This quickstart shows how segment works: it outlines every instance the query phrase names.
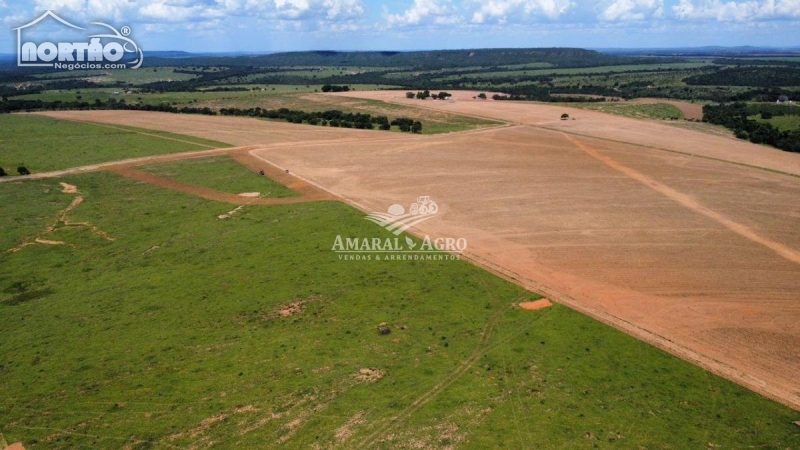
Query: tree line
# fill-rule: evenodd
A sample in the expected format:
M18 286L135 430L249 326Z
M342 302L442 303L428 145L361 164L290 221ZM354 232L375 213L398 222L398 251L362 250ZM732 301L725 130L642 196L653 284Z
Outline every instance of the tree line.
M311 125L361 129L377 129L388 131L394 126L403 132L422 133L422 123L418 120L402 117L390 121L386 116L374 116L364 113L348 113L337 110L331 110L316 112L307 112L300 110L291 110L287 108L273 109L264 109L257 107L248 109L230 108L221 108L219 114L229 116L243 116L273 119L279 119L298 124L304 123Z
M788 67L738 67L724 69L711 73L692 76L685 79L685 83L689 85L743 86L758 87L777 87L800 86L800 68Z
M153 105L147 104L127 104L124 100L118 101L110 99L106 102L101 102L98 98L92 103L82 101L64 102L60 101L24 100L11 99L0 103L0 113L26 112L44 110L131 110L189 114L237 116L243 116L281 120L297 124L307 124L311 125L388 131L395 127L401 131L418 134L422 132L423 127L421 121L403 117L396 118L390 121L387 116L374 116L363 113L347 113L337 110L332 110L317 112L309 112L284 108L274 110L258 108L245 109L233 108L222 108L218 112L207 107L178 107L166 104Z
M766 144L786 151L800 153L800 129L789 131L782 131L768 123L750 119L751 116L760 115L764 118L772 116L771 108L763 108L769 105L750 105L741 102L737 103L703 106L704 121L724 126L734 131L737 138L745 140L758 144ZM790 110L783 110L784 114L794 112ZM800 115L798 110L794 115Z

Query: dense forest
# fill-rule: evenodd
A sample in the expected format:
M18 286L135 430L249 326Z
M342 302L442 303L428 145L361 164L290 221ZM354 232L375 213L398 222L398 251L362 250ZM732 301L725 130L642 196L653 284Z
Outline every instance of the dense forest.
M689 77L684 80L688 85L710 85L733 86L772 87L779 87L800 86L800 68L788 67L739 67L720 70L712 73Z
M768 123L755 120L751 116L758 116L762 118L770 118L776 115L800 115L800 108L777 105L749 105L745 103L732 103L734 104L708 105L704 106L704 121L724 126L734 131L737 138L748 140L754 143L770 145L780 149L792 152L800 152L800 130L796 129L792 131L782 131Z

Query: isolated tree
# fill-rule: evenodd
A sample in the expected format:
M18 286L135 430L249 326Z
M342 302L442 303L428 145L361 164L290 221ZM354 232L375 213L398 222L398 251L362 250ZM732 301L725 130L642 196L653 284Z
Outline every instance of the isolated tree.
M18 174L21 175L30 175L30 171L24 166L19 166L17 169Z
M565 113L561 115L561 120L568 120L569 118L569 114Z
M407 92L406 94L406 98L409 99L413 99L415 96L416 95L412 92Z
M481 100L486 100L487 98L486 94L484 93L480 93L478 96L478 98L483 99Z
M0 169L0 177L4 177L8 175L7 174L3 168L1 166Z

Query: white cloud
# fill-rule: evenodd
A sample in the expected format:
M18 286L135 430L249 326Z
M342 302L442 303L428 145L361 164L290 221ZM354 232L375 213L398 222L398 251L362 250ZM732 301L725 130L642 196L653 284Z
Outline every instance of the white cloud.
M202 6L189 6L169 4L165 2L160 3L151 3L141 7L138 11L141 18L159 22L190 22L215 18L220 18L225 15L221 10L206 8Z
M112 21L129 25L133 23L154 24L160 23L181 24L182 29L195 30L200 22L208 22L203 28L219 23L218 21L228 19L235 20L239 16L256 17L270 21L277 27L284 21L297 22L291 26L303 29L332 27L336 21L337 26L351 25L365 15L362 0L164 0L34 0L35 12L50 9L60 13L64 12L66 16L85 21Z
M408 26L428 24L441 25L456 23L461 20L455 8L449 1L427 0L415 0L410 8L401 14L386 14L386 22L391 26Z
M570 0L491 0L487 2L477 2L478 8L473 11L471 19L473 23L480 24L490 22L494 22L503 24L510 22L523 22L531 16L542 16L552 20L558 19L570 10L574 5Z
M330 19L330 20L346 18L353 19L360 17L364 14L364 8L360 0L325 0L322 5L326 18Z
M691 20L746 21L765 19L783 19L800 18L800 0L758 0L738 1L704 0L697 1L687 0L680 0L679 4L673 7L673 12L678 19Z
M52 10L58 13L67 10L73 12L81 11L86 9L86 0L35 0L35 10L37 11Z
M0 0L0 8L7 8L7 4L4 2L6 1Z
M600 12L598 18L604 21L640 21L649 18L660 18L663 14L664 10L663 0L616 0Z

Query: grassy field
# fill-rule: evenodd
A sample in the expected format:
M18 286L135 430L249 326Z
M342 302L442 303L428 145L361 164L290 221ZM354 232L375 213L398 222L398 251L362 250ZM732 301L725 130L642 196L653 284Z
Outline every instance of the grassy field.
M768 123L782 131L792 131L800 129L800 116L796 115L774 116L769 119L764 119L759 115L755 116L750 116L749 119L764 123Z
M4 323L0 346L0 433L7 442L23 441L27 448L261 448L282 445L291 448L448 448L590 448L610 446L660 448L800 447L794 412L562 306L534 312L511 306L537 296L466 263L455 261L428 262L342 261L330 250L336 235L387 238L394 235L362 219L364 214L339 202L323 202L271 207L247 207L227 221L216 219L232 207L100 172L55 179L0 184L0 195L11 205L0 218L0 312ZM44 231L78 194L60 193L61 180L77 186L84 200L50 234ZM32 245L15 252L5 251L39 236L66 245ZM375 331L383 322L393 330L387 337Z
M16 174L17 165L24 165L33 173L44 172L129 158L223 147L229 147L229 145L193 137L180 136L169 133L125 127L114 127L57 120L46 117L31 115L7 115L0 115L0 127L4 132L0 136L0 165L10 174ZM142 134L142 132L165 138L161 139Z
M610 102L602 103L582 103L570 104L570 106L578 108L594 110L627 117L668 120L673 118L682 119L686 116L677 107L667 104L629 104Z
M262 197L281 198L298 196L298 193L270 179L252 172L229 157L229 155L191 159L143 166L138 168L149 173L187 183L235 194L253 192L259 192Z

